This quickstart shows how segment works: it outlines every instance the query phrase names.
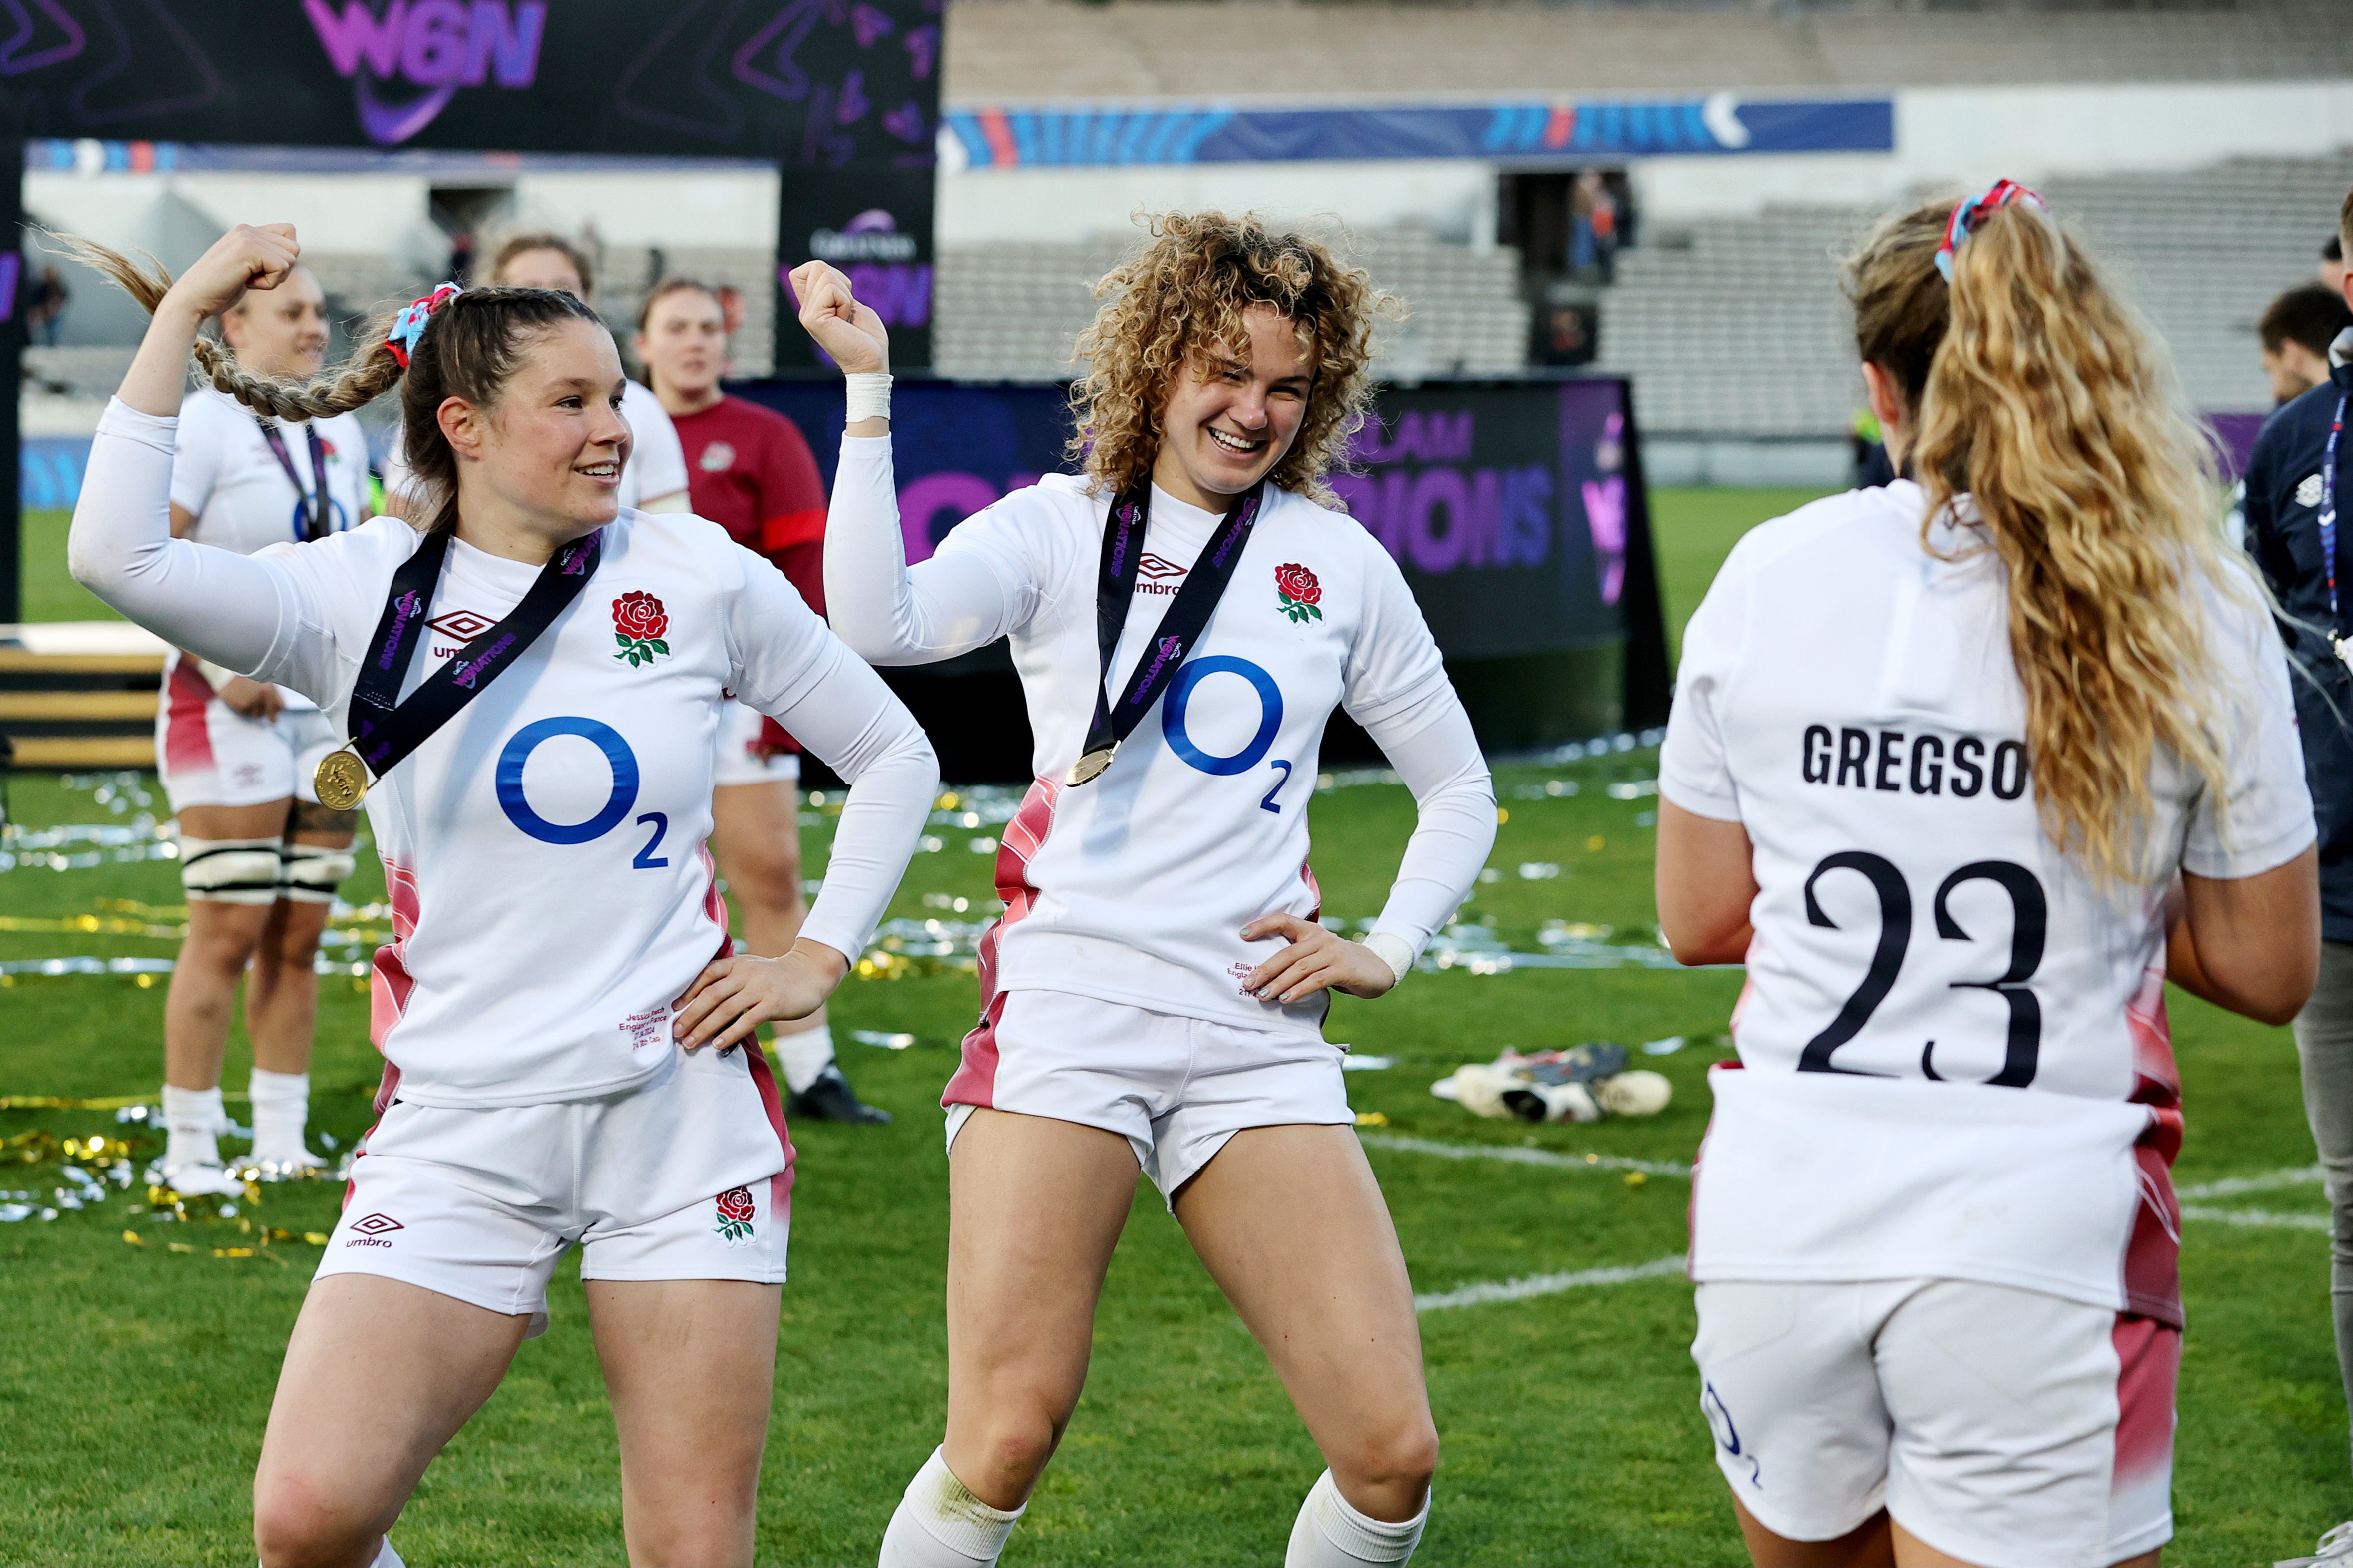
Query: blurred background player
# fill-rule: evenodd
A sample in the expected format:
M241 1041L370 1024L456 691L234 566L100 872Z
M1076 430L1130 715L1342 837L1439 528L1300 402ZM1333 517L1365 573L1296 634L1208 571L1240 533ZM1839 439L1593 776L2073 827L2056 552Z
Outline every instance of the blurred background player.
M641 305L635 351L683 447L693 513L723 526L736 542L776 563L818 615L826 614L823 570L827 500L818 469L800 431L782 416L720 390L728 362L726 309L714 288L675 277L658 283ZM711 846L739 910L746 951L769 955L788 951L805 918L798 825L799 747L773 720L739 702L723 712ZM775 1026L776 1049L790 1090L789 1115L853 1123L888 1123L891 1114L860 1100L838 1066L827 1014L821 1009L807 1018Z
M2346 660L2353 646L2340 513L2353 489L2353 444L2343 439L2353 385L2353 332L2342 331L2325 346L2321 380L2273 414L2255 441L2242 489L2244 542L2284 613L2278 624L2301 676L2294 684L2299 737L2318 826L2322 926L2318 983L2295 1023L2304 1102L2332 1212L2330 1289L2334 1333L2347 1406L2353 1409L2353 679ZM2327 1532L2308 1563L2353 1565L2353 1519ZM2353 284L2340 270L2335 304L2340 317L2353 306ZM2339 213L2340 236L2353 237L2353 192L2348 192ZM2328 313L2315 300L2310 320L2325 322Z
M2283 406L2329 380L2329 350L2337 336L2353 322L2353 312L2344 299L2340 287L2333 289L2316 283L2298 286L2283 293L2267 307L2258 322L2263 361L2275 406Z
M233 1004L242 979L252 1048L250 1162L267 1177L293 1173L322 1163L304 1142L317 992L313 958L338 885L352 870L353 815L320 805L311 781L319 759L342 742L316 705L291 689L259 683L175 649L167 661L155 742L160 774L179 823L181 879L188 900L188 929L165 998L164 1183L184 1194L237 1193L242 1184L224 1167L216 1135L227 1127L219 1085ZM177 423L170 495L173 534L240 554L345 531L367 517L368 449L361 425L350 414L297 423L261 416L207 385L186 395ZM266 376L306 378L320 371L330 337L323 292L312 273L299 267L272 292L245 294L220 319L220 333L239 366Z
M2153 1563L2170 1534L2175 1386L2180 1365L2179 1216L2168 1173L2183 1129L2163 983L2268 1024L2285 1022L2311 992L2320 932L2314 832L2284 664L2266 604L2215 530L2206 434L2183 409L2163 353L2036 196L2008 182L1957 207L1938 202L1884 222L1846 265L1865 381L1892 458L1923 478L1825 499L1744 537L1690 623L1662 768L1657 895L1662 931L1682 962L1746 963L1748 979L1732 1026L1740 1062L1711 1073L1715 1101L1691 1207L1702 1405L1757 1563Z
M659 401L648 387L632 379L625 386L622 415L634 436L618 490L619 506L656 513L689 510L688 477L677 436ZM554 233L525 232L505 239L494 256L489 283L494 286L547 289L568 293L593 306L593 270L584 249ZM408 488L409 475L396 437L384 463L384 483L388 504L397 512L403 509L398 496ZM453 270L451 275L464 283L464 274Z

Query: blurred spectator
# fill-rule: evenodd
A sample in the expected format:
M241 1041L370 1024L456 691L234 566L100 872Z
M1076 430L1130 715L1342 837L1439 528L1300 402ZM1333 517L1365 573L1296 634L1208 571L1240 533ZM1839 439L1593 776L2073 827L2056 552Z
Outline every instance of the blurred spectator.
M449 255L446 275L450 280L465 285L471 285L477 246L476 238L471 231L461 229L451 236Z
M2339 332L2353 322L2353 316L2339 289L2307 283L2287 290L2268 305L2258 322L2263 363L2270 381L2275 406L2284 405L2329 379L2328 348Z
M2318 280L2321 286L2333 291L2341 291L2347 269L2341 238L2333 235L2323 247L2317 272Z
M1588 170L1577 177L1571 197L1568 267L1573 275L1599 275L1607 281L1612 270L1619 240L1618 205L1599 171Z
M1859 489L1885 487L1899 477L1894 470L1883 443L1883 433L1878 420L1866 405L1856 410L1852 417L1850 434L1852 462L1852 488Z
M2277 410L2263 426L2251 456L2243 488L2244 541L2282 612L2277 624L2302 677L2291 683L2318 831L2324 935L2317 986L2295 1023L2305 1104L2332 1214L2330 1295L2337 1351L2347 1401L2353 1406L2353 596L2329 556L2342 557L2342 538L2323 549L2323 519L2336 533L2336 512L2353 488L2353 447L2331 437L2353 395L2353 329L2327 346L2326 379ZM2353 1519L2329 1531L2314 1555L2284 1561L2310 1564L2353 1564ZM2338 216L2339 242L2353 237L2353 193L2348 193Z
M50 347L57 347L63 317L70 300L70 291L54 264L43 268L38 280L33 289L26 309L28 324L42 342Z

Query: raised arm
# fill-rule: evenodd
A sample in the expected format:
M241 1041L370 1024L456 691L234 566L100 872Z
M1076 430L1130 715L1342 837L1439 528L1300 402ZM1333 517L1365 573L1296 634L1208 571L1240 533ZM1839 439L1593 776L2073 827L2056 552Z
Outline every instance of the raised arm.
M826 531L825 589L828 614L838 635L862 658L883 666L940 661L987 645L1014 629L1023 613L1021 586L978 555L951 552L908 569L891 449L888 332L876 311L855 300L847 275L814 260L794 270L790 280L804 327L848 378L850 404Z
M100 422L69 539L69 568L76 580L131 620L204 659L237 672L251 672L270 663L299 621L295 592L280 569L266 561L174 538L168 501L175 419L139 413L118 399L110 404Z
M157 292L149 279L121 279L148 285L141 298L153 318L116 397L101 418L69 537L69 565L75 579L132 620L201 658L241 672L257 670L284 654L299 618L293 586L272 563L174 539L169 499L176 416L188 359L199 325L250 289L271 289L289 274L300 254L291 226L239 226L226 234L175 282Z

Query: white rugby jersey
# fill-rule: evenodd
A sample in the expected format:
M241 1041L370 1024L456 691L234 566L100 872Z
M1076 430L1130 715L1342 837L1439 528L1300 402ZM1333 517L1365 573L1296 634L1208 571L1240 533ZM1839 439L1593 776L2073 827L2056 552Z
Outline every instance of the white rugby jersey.
M682 445L669 416L653 391L632 380L625 382L621 413L632 434L630 448L616 494L622 510L637 509L646 500L681 495L690 488ZM397 430L385 457L381 473L387 495L404 490L414 481Z
M305 424L272 419L301 482L300 494L274 457L253 412L207 386L190 393L183 403L174 456L170 500L197 519L190 538L209 546L248 555L272 544L302 540L298 510L315 483ZM366 508L369 456L364 432L356 417L348 414L315 421L325 461L330 529L339 532L359 525ZM283 691L288 707L309 708L310 700L292 691ZM180 654L174 648L168 661L176 665Z
M893 601L909 602L888 438L845 438L828 538L828 605L850 644L879 662L924 662L1009 636L1034 740L1035 785L1001 837L997 879L1008 910L983 944L983 1005L999 991L1049 988L1168 1013L1315 1032L1329 1005L1321 994L1291 1007L1245 994L1241 979L1284 945L1280 938L1244 942L1240 929L1271 912L1315 919L1322 901L1310 867L1308 814L1326 721L1341 706L1389 747L1440 727L1462 753L1440 771L1455 820L1431 828L1432 800L1380 924L1416 952L1466 896L1493 841L1494 814L1486 773L1428 628L1395 563L1359 523L1271 487L1223 597L1183 668L1095 781L1071 788L1060 783L1085 740L1102 673L1095 620L1101 542L1110 500L1069 476L1050 476L965 521L911 577L917 589L961 575L987 606L909 643L892 627ZM1131 678L1187 573L1222 520L1155 490L1132 605L1113 663L1114 689Z
M579 1099L632 1087L659 1072L673 1051L671 1004L725 943L726 918L707 850L716 727L731 695L775 716L853 783L824 883L801 934L856 958L900 879L937 787L936 762L910 714L803 603L780 573L700 518L626 512L607 528L595 575L521 658L368 792L365 804L395 908L395 942L376 957L372 1034L397 1074L400 1097L433 1106L499 1106ZM218 661L308 693L340 731L396 570L423 537L392 516L330 539L237 559L168 540L159 521L171 424L113 405L102 423L73 532L75 574L135 620ZM402 695L520 603L540 569L491 554L452 541Z
M1692 1214L1694 1279L1842 1280L1920 1275L2010 1284L2179 1321L2173 1258L2179 1221L2167 1171L2180 1137L2179 1087L2163 1009L2164 890L2176 867L2206 879L2243 879L2284 864L2314 842L2314 830L2278 636L2253 602L2205 597L2207 663L2218 679L2230 791L2222 803L2169 757L2153 770L2154 847L2146 886L2105 890L2052 845L2038 820L2021 687L2010 654L2005 569L1971 531L1940 521L1923 550L1924 492L1905 481L1827 499L1753 531L1737 544L1689 626L1661 773L1662 795L1695 815L1745 825L1757 883L1746 986L1731 1025L1742 1070L1721 1069Z

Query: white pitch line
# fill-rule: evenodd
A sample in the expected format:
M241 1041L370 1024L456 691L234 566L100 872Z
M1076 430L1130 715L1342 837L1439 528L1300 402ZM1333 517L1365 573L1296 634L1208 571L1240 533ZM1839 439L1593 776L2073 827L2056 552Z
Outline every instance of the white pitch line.
M1419 1153L1456 1160L1482 1160L1581 1171L1630 1171L1667 1177L1689 1178L1693 1171L1688 1163L1598 1154L1568 1154L1545 1150L1514 1146L1451 1143L1405 1136L1366 1131L1359 1133L1360 1141L1368 1147L1393 1152Z
M1610 1267L1574 1272L1548 1274L1503 1281L1479 1283L1443 1292L1417 1295L1413 1301L1418 1313L1545 1296L1587 1287L1619 1285L1652 1278L1682 1274L1685 1267L1685 1256L1679 1254L1640 1265Z
M2327 1232L2330 1227L2330 1220L2327 1215L2280 1213L2260 1210L2228 1210L2185 1206L2179 1211L2183 1219L2205 1222L2215 1222L2245 1227L2286 1228Z
M2315 1165L2284 1169L2252 1176L2227 1178L2177 1189L2177 1198L2188 1202L2268 1191L2289 1187L2322 1184L2326 1175L2322 1166Z

